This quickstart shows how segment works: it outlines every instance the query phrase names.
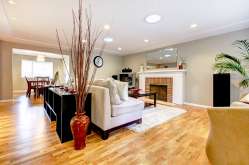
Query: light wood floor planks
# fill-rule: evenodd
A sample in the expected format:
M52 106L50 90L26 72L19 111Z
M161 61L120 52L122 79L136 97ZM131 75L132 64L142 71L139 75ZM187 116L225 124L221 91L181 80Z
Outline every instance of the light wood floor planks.
M97 135L93 133L87 137L87 146L84 150L76 151L73 148L73 141L61 144L55 131L55 123L49 123L41 105L42 99L33 99L29 100L24 96L17 98L18 101L14 103L0 103L0 164L54 164L143 164L159 164L180 165L195 164L202 165L209 164L205 152L205 145L208 133L208 119L207 112L203 109L187 106L181 106L188 110L186 113L168 122L151 129L144 133L136 133L124 128L112 133L108 140L104 141Z

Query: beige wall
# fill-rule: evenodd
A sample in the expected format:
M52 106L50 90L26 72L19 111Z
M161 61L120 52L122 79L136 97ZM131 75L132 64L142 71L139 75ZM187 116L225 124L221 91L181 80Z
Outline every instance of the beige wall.
M239 39L249 39L249 29L239 31L212 37L207 38L185 43L174 45L168 47L174 47L178 48L178 54L186 60L187 66L186 89L186 102L205 105L212 105L212 76L213 72L212 67L214 63L214 58L217 53L224 52L236 55L239 52L232 46L232 42ZM12 48L18 48L42 51L52 52L59 53L54 49L44 48L6 42L0 42L0 99L8 99L12 98L12 92L13 88L12 81ZM96 78L102 78L109 77L114 74L118 74L123 67L130 67L135 71L139 71L139 66L145 64L145 60L144 53L137 53L139 54L130 55L123 57L107 54L103 56L104 60L104 64L103 68L99 69L97 72ZM235 93L240 90L236 87L233 91L233 95L239 96Z
M54 49L50 48L46 48L29 45L19 44L8 42L0 41L0 83L0 100L12 99L13 84L12 83L12 48L16 48L33 50L44 51L57 53L59 52Z
M103 67L97 70L96 75L96 79L101 78L105 78L110 77L115 74L119 74L120 73L123 66L123 57L115 55L108 54L104 54L103 57L104 63Z
M233 41L238 40L245 39L249 39L249 28L244 30L238 31L217 36L207 38L185 43L174 45L168 47L174 47L178 48L178 55L182 56L186 61L187 65L186 88L186 102L205 105L212 105L212 79L214 59L216 55L221 52L229 53L233 55L237 55L239 50L232 46ZM140 65L145 63L144 53L140 53L133 55L129 55L124 58L124 66L133 68L136 71L138 71ZM234 88L231 94L237 96L233 98L238 100L238 96L239 89L238 88Z
M59 51L55 49L51 48L38 47L36 46L20 44L2 41L0 41L0 100L3 100L12 99L13 92L12 73L12 48L15 48L33 50L42 51L55 53L59 53ZM98 78L103 78L108 77L114 74L118 74L123 66L122 57L116 56L117 55L107 54L106 53L103 55L104 61L104 67L99 69L96 76Z

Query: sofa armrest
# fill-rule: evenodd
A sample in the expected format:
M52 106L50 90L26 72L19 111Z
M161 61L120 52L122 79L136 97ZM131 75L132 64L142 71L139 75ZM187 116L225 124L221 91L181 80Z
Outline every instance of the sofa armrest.
M111 105L110 100L109 89L104 87L96 86L92 86L90 91L92 94L92 104L91 115L91 119L92 123L104 130L108 129L110 124L111 112Z

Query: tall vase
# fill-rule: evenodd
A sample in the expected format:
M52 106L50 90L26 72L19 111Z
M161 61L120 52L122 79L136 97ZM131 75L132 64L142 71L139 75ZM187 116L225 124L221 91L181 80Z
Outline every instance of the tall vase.
M82 113L73 117L70 122L71 130L73 135L74 141L74 147L76 150L80 150L84 148L85 148L86 144L85 142L86 140L87 131L90 121L89 117L83 113Z

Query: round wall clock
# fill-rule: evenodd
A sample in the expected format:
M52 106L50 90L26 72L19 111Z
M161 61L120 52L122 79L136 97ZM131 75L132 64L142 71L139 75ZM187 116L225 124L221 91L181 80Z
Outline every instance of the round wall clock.
M100 56L95 56L93 60L94 64L97 68L99 68L103 66L103 58Z

